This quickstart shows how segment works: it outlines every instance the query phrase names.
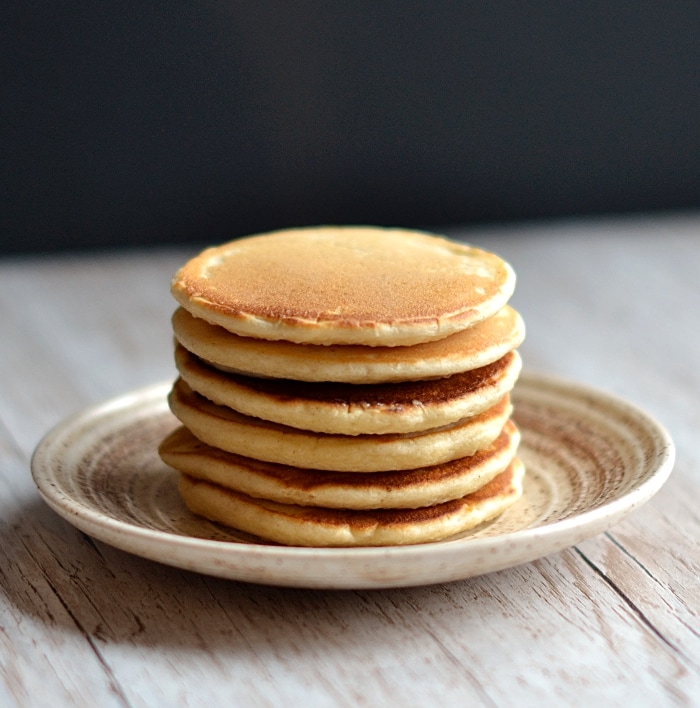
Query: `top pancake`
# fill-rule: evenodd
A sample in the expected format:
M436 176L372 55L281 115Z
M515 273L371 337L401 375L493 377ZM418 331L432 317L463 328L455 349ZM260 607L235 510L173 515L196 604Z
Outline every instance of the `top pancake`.
M242 336L302 343L383 346L409 345L439 339L470 327L500 310L511 296L516 282L513 270L499 257L476 248L420 232L370 227L344 227L328 226L279 231L238 240L206 250L185 264L173 278L171 291L176 300L192 314Z

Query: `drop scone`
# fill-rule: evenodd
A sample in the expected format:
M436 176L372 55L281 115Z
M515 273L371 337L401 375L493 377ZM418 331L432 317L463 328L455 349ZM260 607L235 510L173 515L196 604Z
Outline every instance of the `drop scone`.
M308 546L354 546L399 545L437 541L461 534L501 514L521 496L524 468L517 456L519 433L511 418L510 393L522 368L517 349L525 335L522 319L508 303L516 280L511 267L495 254L427 233L395 229L326 226L279 231L241 239L202 252L183 266L174 277L171 290L179 306L172 317L178 377L169 396L170 408L183 425L161 442L160 457L180 473L180 494L191 511L269 542Z

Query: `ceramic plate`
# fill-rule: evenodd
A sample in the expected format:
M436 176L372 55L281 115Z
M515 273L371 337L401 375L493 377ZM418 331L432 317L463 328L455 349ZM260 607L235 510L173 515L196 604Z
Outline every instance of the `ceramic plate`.
M178 424L166 406L167 383L142 389L91 408L59 425L42 440L32 458L32 473L42 497L59 514L86 534L126 551L173 566L212 575L256 583L315 588L372 588L420 585L456 580L517 565L559 551L607 529L656 494L671 472L675 447L665 430L648 415L623 400L584 386L525 372L514 390L515 418L522 432L520 455L527 470L523 499L494 521L465 534L439 543L387 548L326 549L272 546L194 516L185 508L176 491L176 474L161 462L156 451L159 441Z

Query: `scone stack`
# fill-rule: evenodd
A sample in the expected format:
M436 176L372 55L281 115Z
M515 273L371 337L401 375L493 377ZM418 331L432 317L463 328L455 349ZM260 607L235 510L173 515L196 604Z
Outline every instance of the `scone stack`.
M172 281L172 293L180 305L173 317L178 377L169 396L170 408L183 425L163 441L158 452L166 463L180 472L180 494L192 512L271 542L307 546L368 546L425 543L459 534L497 516L521 496L524 469L516 454L520 436L511 418L510 394L522 366L517 350L524 337L524 324L508 303L516 278L508 264L494 254L421 232L367 227L319 227L280 231L239 240L206 250L183 266Z

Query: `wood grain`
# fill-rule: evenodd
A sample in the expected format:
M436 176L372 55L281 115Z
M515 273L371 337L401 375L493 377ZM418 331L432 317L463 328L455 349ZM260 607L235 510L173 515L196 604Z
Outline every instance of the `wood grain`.
M677 445L677 466L667 485L651 502L610 531L556 555L523 566L452 584L392 591L324 592L245 585L180 571L125 554L82 535L50 511L37 496L29 472L31 451L48 428L86 405L174 375L169 319L174 305L167 291L171 274L190 254L183 249L1 260L0 265L0 361L3 372L0 407L0 706L278 706L589 705L700 706L700 512L700 455L696 444L700 425L700 337L696 320L700 295L700 261L697 257L700 214L659 217L577 221L457 232L472 243L497 251L511 262L519 276L514 303L526 320L525 366L576 379L623 396L652 413L668 427Z

